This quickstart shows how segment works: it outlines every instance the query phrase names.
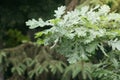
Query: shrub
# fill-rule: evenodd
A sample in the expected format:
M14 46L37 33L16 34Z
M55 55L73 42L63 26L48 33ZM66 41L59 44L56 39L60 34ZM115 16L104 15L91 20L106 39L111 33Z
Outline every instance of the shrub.
M70 64L68 68L66 68L64 75L70 75L70 73L74 79L76 77L74 76L79 76L78 73L82 74L82 78L86 80L87 78L91 79L96 78L94 79L107 80L119 80L120 78L120 14L114 12L110 12L110 10L109 6L105 5L99 6L98 4L98 6L91 8L88 6L83 7L80 9L76 9L72 11L66 13L65 10L66 9L64 6L58 7L58 10L55 10L55 15L54 13L55 18L50 20L44 21L40 18L37 20L33 19L26 22L26 25L30 26L30 29L35 29L33 28L48 26L52 26L51 28L37 33L36 32L35 36L38 40L37 41L38 44L42 44L51 46L51 50L53 47L57 52L57 53L61 54L66 57L68 62ZM68 79L63 79L66 80L70 80ZM42 37L43 39L40 38Z

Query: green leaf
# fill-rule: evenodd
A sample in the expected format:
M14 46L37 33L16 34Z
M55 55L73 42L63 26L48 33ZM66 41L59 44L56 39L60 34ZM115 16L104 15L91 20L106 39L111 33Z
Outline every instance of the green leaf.
M111 59L113 63L113 64L117 70L119 68L119 64L117 60L118 59L113 58Z
M98 46L105 56L109 57L105 51L104 46L103 48L103 44L99 45Z
M27 26L31 26L28 28L33 29L39 27L44 27L46 25L51 25L53 24L49 23L49 21L44 22L40 17L38 20L38 21L34 19L30 20L29 19L26 23Z
M89 54L90 53L94 54L95 49L97 48L98 42L93 42L87 45L89 46L86 46L86 50Z
M36 43L39 45L44 44L44 40L39 38L40 39L37 39Z
M57 23L61 21L61 19L59 18L54 19L50 20L50 22L56 25L57 24L59 24Z
M28 73L29 77L30 78L31 78L35 75L35 71L33 70Z
M41 32L39 32L35 33L35 38L38 38L42 36L43 34L42 30Z
M54 16L57 18L60 18L65 12L66 7L64 6L58 7L58 10L53 11L55 12Z
M120 40L118 40L117 38L114 40L108 41L108 44L113 47L111 48L114 50L116 50L116 49L120 51Z
M72 78L75 78L82 70L81 71L81 66L76 66L74 69L73 67Z

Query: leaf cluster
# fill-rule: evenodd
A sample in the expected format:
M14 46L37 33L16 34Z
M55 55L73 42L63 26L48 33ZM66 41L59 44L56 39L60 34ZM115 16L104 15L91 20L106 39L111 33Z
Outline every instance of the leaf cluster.
M87 79L87 78L91 79L91 77L96 77L101 79L104 80L108 79L106 76L106 75L111 77L108 78L111 80L119 80L119 76L120 70L119 72L120 66L119 67L120 63L119 64L120 58L119 60L120 54L119 55L120 47L119 45L120 41L120 15L119 13L111 12L110 11L110 7L106 5L101 5L103 6L98 5L92 8L91 8L88 6L83 7L80 9L75 9L74 11L70 11L65 14L65 9L67 9L63 6L59 7L58 10L55 10L55 15L54 13L55 18L50 20L44 21L40 18L38 21L34 19L30 20L27 23L26 21L26 25L30 26L31 29L33 29L37 27L42 27L46 25L49 25L53 27L51 28L38 33L36 33L36 38L39 40L42 35L46 35L45 36L41 44L47 45L51 45L51 48L54 48L60 54L61 54L66 57L69 64L76 64L77 62L81 62L85 63L87 62L92 63L94 74L95 72L96 76L94 75L90 77L84 77L84 75L83 74L83 79ZM118 72L116 72L114 68L116 68ZM95 66L96 64L101 65L99 66ZM70 68L71 71L74 66L71 66L73 67L72 68ZM112 74L114 74L113 76L109 76ZM78 66L76 65L77 67L81 67L78 65ZM75 71L79 71L79 68L78 70ZM98 68L98 73L97 71ZM73 72L68 72L71 73ZM102 70L103 68L103 72Z

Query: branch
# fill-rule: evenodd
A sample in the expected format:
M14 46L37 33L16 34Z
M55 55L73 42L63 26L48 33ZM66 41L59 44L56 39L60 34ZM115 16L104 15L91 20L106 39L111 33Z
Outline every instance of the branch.
M74 10L78 3L78 0L72 0L68 5L66 11L70 11Z

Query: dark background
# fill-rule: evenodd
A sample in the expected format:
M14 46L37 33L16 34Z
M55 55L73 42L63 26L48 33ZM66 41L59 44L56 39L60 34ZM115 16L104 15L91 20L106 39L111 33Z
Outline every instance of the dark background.
M9 47L13 47L22 43L22 40L31 40L29 41L33 40L34 32L36 32L36 30L29 30L27 26L25 24L26 21L33 18L38 19L40 17L44 19L45 20L52 18L53 18L53 14L55 9L57 9L58 6L64 5L64 0L0 0L0 49L3 48Z

